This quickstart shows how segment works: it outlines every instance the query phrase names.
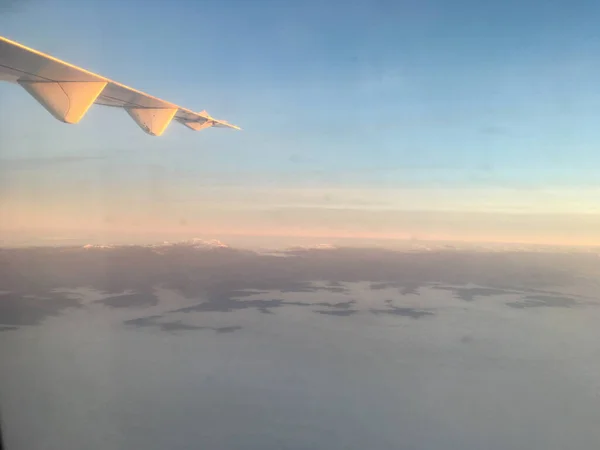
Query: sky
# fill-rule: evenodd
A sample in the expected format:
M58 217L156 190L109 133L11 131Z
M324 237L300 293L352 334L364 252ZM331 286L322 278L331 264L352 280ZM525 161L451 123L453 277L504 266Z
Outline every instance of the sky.
M301 2L254 0L144 2L140 1L0 0L0 29L5 37L190 109L203 110L243 127L241 132L213 129L196 133L173 123L160 139L144 135L123 111L94 106L77 126L56 121L17 85L0 84L0 229L4 243L61 239L113 240L142 235L149 240L178 237L274 236L284 239L314 238L327 242L340 238L486 241L600 245L599 114L600 3L589 1L400 1L308 0Z

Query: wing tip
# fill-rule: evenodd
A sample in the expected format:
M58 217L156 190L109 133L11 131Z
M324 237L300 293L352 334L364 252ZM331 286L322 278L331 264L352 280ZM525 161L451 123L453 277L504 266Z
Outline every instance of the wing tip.
M224 120L219 120L212 117L206 110L202 110L201 112L197 113L195 113L199 115L207 120L209 120L216 124L218 124L228 128L231 128L238 131L242 131L242 128L236 125L231 124L228 122Z
M241 127L231 124L227 123L223 123L221 120L220 124L228 128L235 129L233 130L239 131L243 131Z

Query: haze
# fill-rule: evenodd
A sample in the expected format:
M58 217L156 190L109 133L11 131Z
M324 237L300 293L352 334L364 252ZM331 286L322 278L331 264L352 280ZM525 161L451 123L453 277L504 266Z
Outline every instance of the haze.
M425 448L430 449L591 449L600 439L597 423L600 364L597 355L599 309L597 253L515 252L466 251L450 249L393 252L379 249L297 249L263 254L198 240L179 244L147 246L16 249L0 251L0 324L0 399L8 449L125 448L304 449L308 448L353 449Z

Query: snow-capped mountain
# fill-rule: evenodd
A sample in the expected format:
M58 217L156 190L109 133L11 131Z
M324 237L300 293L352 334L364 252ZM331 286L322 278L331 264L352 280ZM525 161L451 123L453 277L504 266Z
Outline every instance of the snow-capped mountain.
M181 246L182 247L189 247L199 249L224 248L229 248L229 246L221 241L216 239L206 240L199 238L194 238L189 240L172 242L166 241L160 244L150 244L145 246L148 247L153 248Z
M206 250L207 249L221 249L230 248L228 245L216 239L206 240L198 238L194 238L189 240L169 242L171 241L165 241L161 243L151 244L144 244L140 245L130 244L117 245L109 244L88 244L81 247L84 249L109 249L133 247L149 248L158 250L163 249L177 247L181 247Z
M307 245L299 245L290 247L285 250L289 251L293 251L312 250L334 250L338 248L335 245L327 243L321 243L323 244Z
M111 249L116 247L115 245L111 245L93 244L88 244L81 247L84 249Z

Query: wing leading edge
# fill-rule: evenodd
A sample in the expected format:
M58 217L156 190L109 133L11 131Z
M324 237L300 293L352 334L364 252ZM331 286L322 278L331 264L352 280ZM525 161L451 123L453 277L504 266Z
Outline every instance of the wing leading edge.
M19 84L59 121L73 124L80 121L92 104L123 108L144 131L153 136L160 136L170 123L174 120L195 131L213 127L241 129L224 121L213 118L206 111L196 112L152 96L27 47L21 44L0 36L0 80Z

